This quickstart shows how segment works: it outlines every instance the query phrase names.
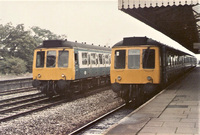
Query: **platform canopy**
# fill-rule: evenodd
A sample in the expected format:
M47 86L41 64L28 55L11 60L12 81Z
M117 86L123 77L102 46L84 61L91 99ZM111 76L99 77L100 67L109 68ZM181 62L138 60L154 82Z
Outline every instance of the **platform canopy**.
M200 53L200 52L198 48L194 47L194 43L195 45L199 43L200 43L200 8L199 1L197 0L119 0L118 3L118 8L122 11L143 22L161 32L168 36L182 45L191 51L195 53Z

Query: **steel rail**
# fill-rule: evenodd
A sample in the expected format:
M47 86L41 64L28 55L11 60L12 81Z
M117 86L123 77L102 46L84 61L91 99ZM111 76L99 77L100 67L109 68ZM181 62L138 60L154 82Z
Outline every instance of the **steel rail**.
M122 104L122 105L112 110L105 114L104 114L96 119L90 122L75 130L68 134L69 135L74 135L79 133L88 127L95 123L96 123L101 120L115 112L124 107L126 104Z

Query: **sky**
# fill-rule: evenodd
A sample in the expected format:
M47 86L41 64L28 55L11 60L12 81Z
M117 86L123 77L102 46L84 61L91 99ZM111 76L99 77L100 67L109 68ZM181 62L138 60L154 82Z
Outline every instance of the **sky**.
M28 0L24 1L12 0L9 1L5 0L0 0L0 24L4 24L10 22L14 25L20 24L24 24L27 29L33 26L39 26L40 28L47 29L58 35L64 34L67 36L67 40L72 41L85 42L89 44L99 45L104 46L104 45L112 47L114 44L120 41L125 37L142 36L146 36L160 42L188 52L184 49L176 42L145 24L123 12L118 9L118 0L108 0L104 1L100 0L64 0L60 1L50 0L52 1L44 0L42 1L38 0L32 1Z

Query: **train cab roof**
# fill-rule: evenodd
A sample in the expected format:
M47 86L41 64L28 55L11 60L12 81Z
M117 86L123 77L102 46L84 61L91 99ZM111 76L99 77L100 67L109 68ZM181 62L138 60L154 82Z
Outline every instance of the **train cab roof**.
M123 40L115 44L112 48L114 48L124 46L128 46L143 45L154 45L159 46L164 45L152 39L145 37L125 37Z
M91 45L87 45L89 44L83 43L73 42L65 40L46 40L42 42L44 43L36 48L56 48L63 47L72 48L70 49L74 48L78 48L91 49L98 50L111 51L111 48L99 46Z

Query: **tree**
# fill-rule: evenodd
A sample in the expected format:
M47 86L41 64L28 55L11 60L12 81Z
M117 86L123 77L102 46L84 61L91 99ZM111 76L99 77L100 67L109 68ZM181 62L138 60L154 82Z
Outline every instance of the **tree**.
M41 43L45 40L53 40L57 39L64 40L68 37L65 35L57 35L51 32L50 30L42 29L37 26L33 26L32 28L31 26L31 30L35 33L32 34L34 35L33 38L38 42L36 43L43 44Z
M19 24L15 27L12 26L8 27L8 26L5 28L7 32L4 34L6 34L4 39L2 39L2 44L6 45L5 46L3 49L4 53L3 52L3 57L17 57L23 60L27 63L26 67L28 72L31 72L32 70L33 52L37 45L37 43L34 38L29 34L32 32L28 31L26 31L24 30L24 26L23 24ZM9 25L8 23L7 25Z
M21 59L16 57L5 57L4 60L0 61L0 66L1 64L0 68L0 72L4 74L14 74L19 75L17 74L25 73L27 71L26 66L27 65L25 61L24 63L24 60Z

